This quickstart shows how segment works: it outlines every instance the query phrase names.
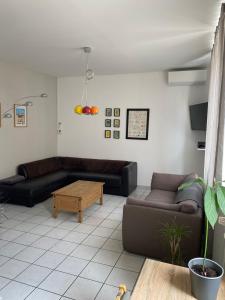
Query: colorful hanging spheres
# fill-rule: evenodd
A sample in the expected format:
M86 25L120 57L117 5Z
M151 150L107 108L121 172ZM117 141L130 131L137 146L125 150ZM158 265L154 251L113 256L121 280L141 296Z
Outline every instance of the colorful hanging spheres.
M85 106L84 108L83 106L82 113L88 115L91 113L91 108L89 106Z
M91 109L91 115L95 115L98 114L99 110L100 109L96 106L92 106Z
M81 105L78 105L74 107L74 112L77 114L82 114L82 109L83 109Z

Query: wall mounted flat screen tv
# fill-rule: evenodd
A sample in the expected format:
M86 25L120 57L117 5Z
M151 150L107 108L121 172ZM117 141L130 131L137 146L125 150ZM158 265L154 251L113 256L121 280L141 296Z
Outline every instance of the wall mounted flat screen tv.
M204 131L206 130L207 120L208 102L198 104L189 106L190 113L191 129L194 130L200 130Z

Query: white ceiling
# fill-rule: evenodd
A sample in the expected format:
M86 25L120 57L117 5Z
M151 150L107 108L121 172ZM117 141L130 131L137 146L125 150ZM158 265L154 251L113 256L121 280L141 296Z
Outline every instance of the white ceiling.
M209 53L212 46L215 28L217 24L222 0L78 0L0 0L0 60L8 62L21 64L34 70L58 76L64 76L79 75L83 73L84 63L84 56L79 47L90 46L94 47L90 60L90 65L97 74L110 74L153 71L187 67L205 66L209 59Z

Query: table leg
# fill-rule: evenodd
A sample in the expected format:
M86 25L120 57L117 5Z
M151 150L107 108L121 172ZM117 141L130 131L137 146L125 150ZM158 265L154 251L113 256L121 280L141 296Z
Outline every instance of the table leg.
M83 211L81 209L79 212L79 218L78 222L81 223L82 223L83 219Z
M56 218L57 218L58 213L57 204L56 198L57 197L53 196L53 217Z
M101 191L100 200L100 205L103 205L103 187L101 187Z

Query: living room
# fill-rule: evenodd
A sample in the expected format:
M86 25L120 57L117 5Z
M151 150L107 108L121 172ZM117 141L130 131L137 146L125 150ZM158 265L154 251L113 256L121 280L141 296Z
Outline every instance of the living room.
M216 28L223 15L222 1L157 1L110 1L106 3L95 1L33 1L21 0L16 3L10 0L0 3L0 98L1 110L0 135L2 143L0 149L1 162L0 175L1 222L0 233L0 296L4 299L53 299L98 300L123 299L177 299L193 299L190 286L176 289L179 280L168 287L165 281L165 298L162 292L157 291L153 295L151 288L147 289L146 295L140 293L139 286L148 263L164 262L171 268L177 267L160 252L161 241L155 242L159 257L150 246L156 237L162 239L161 231L154 224L149 223L150 215L143 216L148 209L170 210L169 219L160 214L160 223L165 225L174 216L184 226L195 226L196 233L186 238L189 244L196 245L197 252L190 256L185 250L181 269L169 269L168 273L179 270L187 270L187 259L203 256L201 249L204 245L204 210L198 200L190 198L194 205L182 201L165 203L147 208L143 205L152 189L167 191L167 197L175 197L179 187L185 179L182 175L196 174L212 185L211 178L223 180L221 168L212 168L212 157L217 157L217 165L222 165L221 151L215 146L222 134L215 108L209 107L207 128L196 129L192 123L190 108L218 97L219 92L214 92L212 78L218 78L218 68L213 68L211 56ZM88 208L75 208L64 204L60 207L57 193L51 196L53 192L78 180L106 183L99 189L98 198L103 202L93 204L94 198L87 204ZM225 257L224 226L222 216L214 230L214 241L209 241L208 256L224 267ZM144 138L129 136L130 117L142 112L145 119ZM80 113L76 108L80 106L97 107L97 114ZM48 181L55 171L60 178L60 186ZM26 111L26 118L20 121L16 108ZM222 280L217 299L225 294L225 284ZM161 186L166 186L170 180L177 186L164 190ZM157 177L161 175L174 174L182 177ZM194 219L201 209L201 217L196 224ZM140 206L132 216L137 198ZM194 209L193 215L185 212L189 208ZM174 291L169 298L167 292L171 287ZM85 71L92 71L89 79ZM139 234L141 239L132 244ZM149 239L144 235L149 229ZM55 158L50 162L41 160Z

